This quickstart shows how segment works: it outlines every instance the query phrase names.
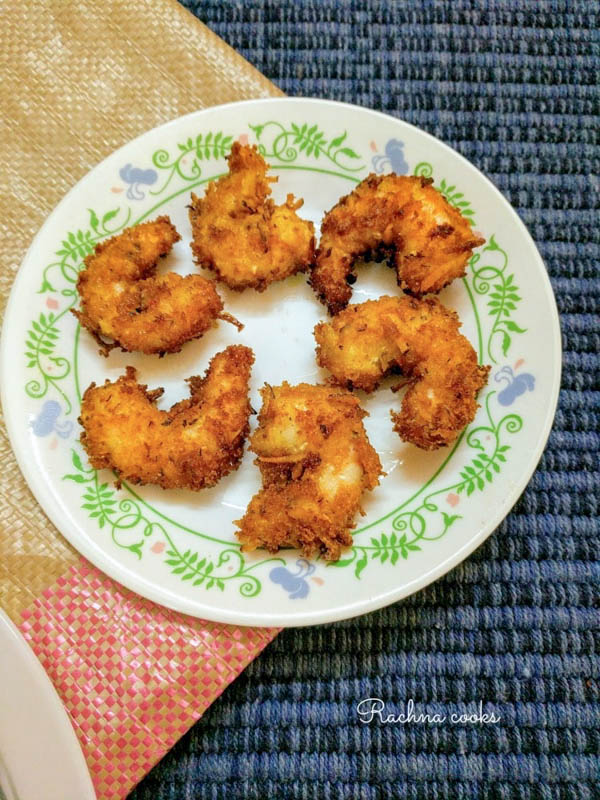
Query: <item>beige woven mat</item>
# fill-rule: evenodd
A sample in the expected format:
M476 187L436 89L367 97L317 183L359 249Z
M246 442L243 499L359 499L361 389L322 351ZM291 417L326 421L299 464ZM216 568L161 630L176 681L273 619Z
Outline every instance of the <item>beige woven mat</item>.
M283 95L272 84L174 0L22 0L0 4L0 109L1 168L0 173L0 310L4 308L16 272L35 233L67 190L109 153L150 128L194 110L240 99ZM17 624L25 607L79 558L73 549L50 523L30 493L17 466L2 423L0 427L0 605Z

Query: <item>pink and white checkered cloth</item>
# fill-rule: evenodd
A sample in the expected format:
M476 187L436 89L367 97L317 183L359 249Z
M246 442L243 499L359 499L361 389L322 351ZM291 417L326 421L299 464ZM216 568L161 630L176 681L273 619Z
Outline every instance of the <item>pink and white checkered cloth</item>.
M229 684L276 635L279 629L239 627L199 620L156 605L123 588L81 558L80 563L55 582L23 614L21 630L45 668L66 707L82 747L99 800L121 800L192 725Z

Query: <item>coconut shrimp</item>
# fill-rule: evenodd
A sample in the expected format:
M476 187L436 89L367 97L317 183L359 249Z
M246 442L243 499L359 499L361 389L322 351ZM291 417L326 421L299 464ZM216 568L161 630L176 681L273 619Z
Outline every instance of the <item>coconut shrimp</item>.
M335 383L342 386L372 392L384 377L399 371L409 380L409 388L404 396L400 413L391 413L395 429L403 439L425 450L432 450L452 443L466 425L472 421L478 407L476 396L487 381L490 367L478 365L476 353L468 340L459 333L460 322L456 313L447 309L435 298L416 299L408 296L394 297L384 296L377 300L349 306L329 323L318 323L314 332L317 343L317 362L331 372Z
M79 422L84 430L81 439L93 468L112 468L121 480L126 480L134 484L156 484L166 489L183 488L197 490L214 485L224 476L238 467L242 457L251 409L248 398L249 379L254 356L249 348L239 345L228 347L213 358L204 378L195 376L188 379L191 396L174 405L169 411L158 410L153 403L164 393L162 388L151 390L136 381L136 371L131 367L115 382L97 386L93 382L84 394Z
M212 282L197 275L183 277L175 273L155 276L158 259L169 253L173 245L181 238L167 216L162 216L154 220L126 229L120 234L97 245L94 252L84 260L85 267L78 276L77 288L81 301L81 309L74 312L81 324L93 334L101 346L103 354L118 346L125 351L139 351L145 353L169 353L179 351L183 343L203 335L220 317L239 326L239 322L223 312L223 305ZM113 342L107 344L105 337Z
M321 552L327 560L338 560L342 547L352 544L351 530L365 490L372 490L378 483L382 470L378 455L369 443L362 421L366 415L353 395L343 389L305 384L294 386L285 383L276 387L266 385L261 391L263 402L258 428L251 438L251 447L262 475L263 487L252 499L244 517L236 522L240 530L236 533L245 551L263 547L273 553L283 546L300 547L306 556Z
M394 175L378 176L371 174L350 194L342 198L325 216L322 223L320 242L311 276L311 284L332 315L346 307L352 295L351 283L355 280L352 270L357 259L378 260L388 257L396 269L399 286L415 295L436 293L456 278L465 274L466 266L474 248L483 244L485 240L471 230L470 223L431 185L432 179Z
M270 196L270 183L277 181L277 177L266 177L268 166L255 146L243 146L236 141L228 158L229 174L208 185L205 196L200 198L193 194L189 214L193 233L192 250L198 265L214 271L218 280L235 290L251 288L261 292L271 283L307 269L314 260L314 227L312 223L299 218L296 212L303 204L303 200L295 200L293 194L288 194L285 204L276 207Z

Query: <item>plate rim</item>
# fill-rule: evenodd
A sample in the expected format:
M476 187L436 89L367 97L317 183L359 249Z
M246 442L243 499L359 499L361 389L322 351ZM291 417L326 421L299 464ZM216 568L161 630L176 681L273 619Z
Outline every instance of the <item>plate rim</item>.
M90 168L62 197L34 235L17 271L5 308L0 343L0 396L10 443L20 469L37 502L61 535L84 557L122 586L160 605L194 617L227 624L261 627L297 627L335 622L363 615L387 606L419 591L440 578L463 561L489 537L507 516L529 483L546 447L557 409L562 375L562 348L560 319L555 297L546 265L532 236L514 208L490 179L464 156L442 140L402 119L355 104L319 98L297 97L274 98L270 97L239 101L203 108L175 118L149 129L117 148ZM35 243L45 230L51 227L61 208L89 175L105 163L149 134L167 130L204 113L228 109L261 105L302 105L307 103L327 107L340 107L397 123L449 152L468 170L474 170L504 207L531 246L540 266L541 280L550 310L553 343L556 355L555 375L537 448L532 452L526 466L519 471L520 478L498 507L497 515L480 527L476 535L434 568L427 570L411 581L376 598L342 605L333 610L325 609L284 614L228 611L190 601L165 588L159 590L143 576L133 573L106 552L96 547L91 539L83 539L60 521L55 496L46 493L46 486L15 446L16 432L10 410L8 365L10 356L8 341L9 320L14 314L18 288L25 279L23 268Z
M86 761L78 739L65 707L60 698L48 674L33 650L21 632L4 611L0 608L0 641L14 643L10 653L23 669L23 673L30 677L35 686L31 691L52 715L49 721L54 733L54 738L62 738L69 751L69 763L73 768L71 772L72 778L78 784L71 787L86 794L77 794L77 800L96 800L96 795ZM6 764L11 789L21 791L21 787L14 783L13 775L16 771L10 764ZM33 725L31 736L45 740L44 729ZM51 794L57 797L71 797L75 800L75 796L61 794L57 795ZM65 763L61 763L59 772L63 773ZM28 800L22 793L17 796L23 800ZM43 747L40 751L40 757L44 757ZM46 773L43 781L47 781ZM57 785L55 789L63 789ZM49 786L45 783L46 791Z

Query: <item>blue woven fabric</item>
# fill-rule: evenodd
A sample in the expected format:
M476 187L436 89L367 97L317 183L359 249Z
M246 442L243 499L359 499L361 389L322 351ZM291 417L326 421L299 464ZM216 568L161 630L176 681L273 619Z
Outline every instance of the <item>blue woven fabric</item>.
M487 174L511 201L535 238L549 270L561 314L564 352L563 385L555 426L538 469L513 511L490 539L462 565L424 591L382 611L344 623L283 632L135 790L130 800L273 798L460 800L468 798L593 800L600 797L600 638L598 489L599 411L599 223L598 76L600 67L598 3L591 0L386 2L382 0L258 2L186 1L185 5L289 95L330 98L356 103L403 118L449 143ZM360 724L354 707L366 697L380 697L398 712L411 697L421 710L446 715L484 701L502 717L500 724Z

